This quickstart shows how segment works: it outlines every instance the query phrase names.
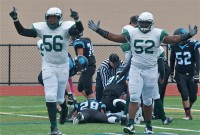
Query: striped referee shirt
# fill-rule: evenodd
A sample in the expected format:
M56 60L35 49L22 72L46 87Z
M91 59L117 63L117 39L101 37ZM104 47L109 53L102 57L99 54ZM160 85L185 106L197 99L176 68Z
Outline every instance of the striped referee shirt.
M105 89L105 87L108 82L108 81L110 78L111 77L115 75L116 75L116 69L118 68L114 68L110 65L109 60L110 59L105 59L107 60L104 60L100 66L97 71L98 72L100 73L101 79L104 89ZM125 63L124 62L120 60L120 65L118 66L125 66Z

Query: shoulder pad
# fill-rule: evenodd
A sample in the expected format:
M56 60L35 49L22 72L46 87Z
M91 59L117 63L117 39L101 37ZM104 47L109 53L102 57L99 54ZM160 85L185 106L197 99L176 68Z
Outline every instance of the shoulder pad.
M34 23L32 24L34 29L37 29L35 30L39 29L44 28L42 27L47 26L46 22L36 22L38 23Z
M63 25L65 29L69 29L70 28L74 25L75 25L75 22L73 21L66 21L61 24Z

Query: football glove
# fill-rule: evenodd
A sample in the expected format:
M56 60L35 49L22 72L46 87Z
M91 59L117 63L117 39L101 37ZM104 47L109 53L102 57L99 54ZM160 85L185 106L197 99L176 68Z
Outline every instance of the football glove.
M94 20L90 20L89 22L88 20L88 27L99 34L100 35L105 38L107 38L109 33L109 32L104 30L99 27L100 23L100 21L98 21L96 25L93 21Z
M88 27L94 31L96 32L99 28L100 22L99 20L96 25L93 21L94 20L90 20L88 23Z
M188 34L192 37L197 34L198 28L199 27L195 26L194 27L192 30L190 25L189 24L189 33Z
M194 83L199 83L199 75L197 74L196 73L193 77Z
M69 105L73 105L74 101L74 98L72 94L68 94L68 103Z
M78 12L74 11L71 9L70 10L71 13L70 18L71 16L74 20L78 20L79 18Z
M17 8L13 7L13 12L12 10L9 14L14 21L16 21L18 19L16 9Z
M194 26L193 30L189 24L189 32L185 34L182 34L181 37L181 41L185 41L189 39L195 35L197 34L198 28L197 26Z
M172 83L176 82L174 78L174 73L172 72L170 76L170 79Z

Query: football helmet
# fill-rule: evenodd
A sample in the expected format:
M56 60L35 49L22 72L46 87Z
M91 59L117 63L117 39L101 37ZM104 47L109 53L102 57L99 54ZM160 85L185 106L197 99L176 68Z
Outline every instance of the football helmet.
M152 30L154 25L154 18L152 14L148 12L144 12L140 14L138 18L138 26L140 31L144 33L146 33Z
M47 24L50 29L55 29L61 25L62 23L62 12L59 8L55 7L50 8L48 11L47 11L45 15L45 19ZM57 19L53 18L50 20L49 17L54 17L52 16L57 17Z
M75 57L75 63L76 71L80 73L81 72L85 71L87 68L89 63L87 58L84 56L82 55L78 55L80 56Z
M185 34L187 34L187 30L183 28L179 28L174 31L174 35Z
M187 30L183 28L179 28L175 30L173 35L181 35L179 34L184 35L182 34L187 34ZM185 45L187 41L182 41L184 42L180 42L179 45Z

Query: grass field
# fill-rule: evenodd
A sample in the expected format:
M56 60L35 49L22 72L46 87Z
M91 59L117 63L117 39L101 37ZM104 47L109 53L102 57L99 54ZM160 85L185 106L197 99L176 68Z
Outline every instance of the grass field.
M0 96L0 135L47 135L50 131L50 125L47 116L46 108L43 96ZM180 97L172 96L166 96L165 99L165 111L168 116L173 116L173 122L169 125L162 125L161 120L153 120L152 124L153 124L155 134L160 135L200 135L200 99L195 103L192 110L193 120L189 121L183 120L184 114ZM72 125L72 123L67 123L63 125L58 125L63 134L68 135L123 135L123 127L119 124L86 124ZM143 134L144 124L136 125L136 134ZM78 101L81 101L85 98L81 97L77 97Z

